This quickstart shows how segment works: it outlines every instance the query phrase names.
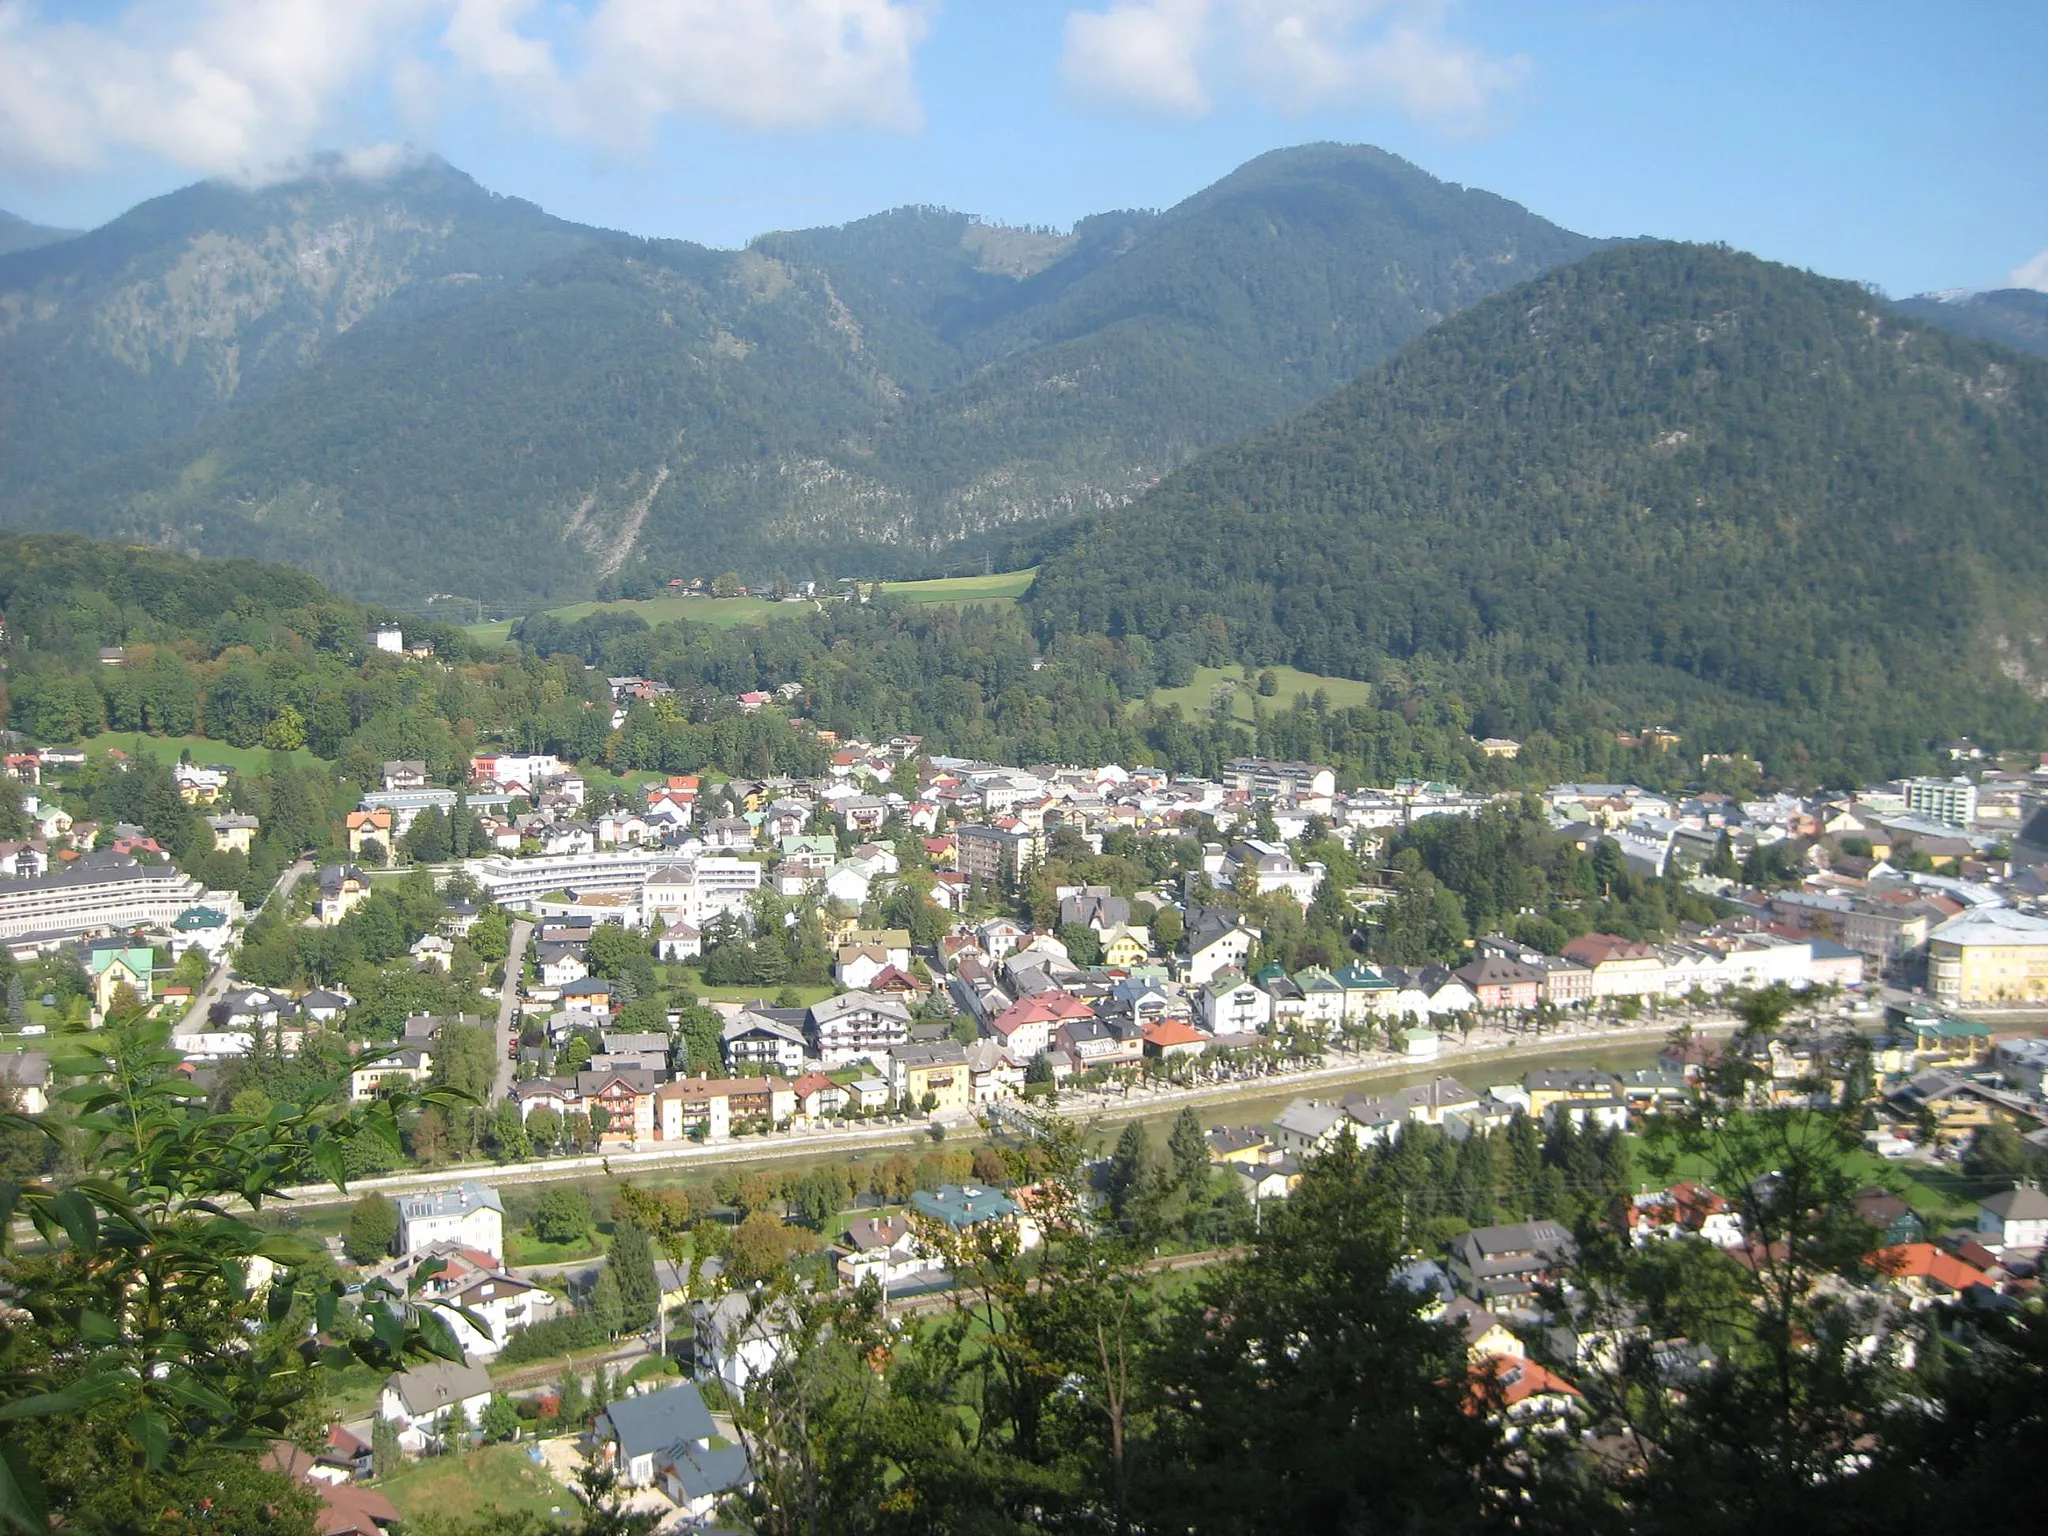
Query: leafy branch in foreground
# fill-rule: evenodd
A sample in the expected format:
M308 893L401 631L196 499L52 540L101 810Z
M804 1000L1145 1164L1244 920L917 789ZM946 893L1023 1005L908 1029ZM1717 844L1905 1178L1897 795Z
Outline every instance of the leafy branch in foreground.
M218 1522L229 1508L292 1504L290 1485L256 1469L255 1451L310 1429L323 1367L360 1363L390 1370L413 1358L461 1355L449 1326L431 1309L384 1303L367 1308L359 1338L334 1343L344 1296L319 1244L260 1225L257 1214L306 1182L344 1183L348 1146L361 1136L398 1146L393 1105L344 1106L336 1083L261 1114L213 1113L185 1076L166 1024L130 1019L65 1040L58 1070L75 1081L57 1097L68 1109L73 1158L88 1174L65 1185L42 1181L0 1187L0 1416L9 1426L0 1455L0 1526L42 1531L53 1516L72 1529L173 1528L197 1506ZM39 1252L14 1244L15 1219L26 1218L43 1241ZM7 1129L55 1136L44 1123L9 1114Z

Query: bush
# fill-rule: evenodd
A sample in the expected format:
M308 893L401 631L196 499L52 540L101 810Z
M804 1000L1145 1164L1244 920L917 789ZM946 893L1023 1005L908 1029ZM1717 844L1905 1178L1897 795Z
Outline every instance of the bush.
M581 1188L559 1188L547 1192L539 1202L530 1223L533 1234L543 1242L565 1244L588 1240L596 1231L596 1221L587 1195Z
M344 1238L344 1250L349 1259L358 1264L372 1264L387 1256L398 1234L399 1216L396 1204L383 1195L368 1192L354 1203Z
M511 1335L498 1357L499 1364L514 1364L549 1359L605 1343L604 1337L593 1321L584 1313L576 1313L539 1322Z

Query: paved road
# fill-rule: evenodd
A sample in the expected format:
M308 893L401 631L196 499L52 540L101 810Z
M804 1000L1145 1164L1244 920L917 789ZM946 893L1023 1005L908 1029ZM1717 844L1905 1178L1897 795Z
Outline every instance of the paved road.
M196 1029L203 1027L208 1011L222 997L232 973L231 962L224 958L214 969L198 993L180 1026ZM283 899L288 901L295 885L314 868L310 861L300 860L284 870L276 883L248 920L251 924L265 911L273 900Z
M515 1065L512 1054L517 1032L518 1011L517 1007L524 951L534 926L532 922L522 918L514 921L510 931L496 1031L497 1071L494 1099L503 1099L513 1086Z

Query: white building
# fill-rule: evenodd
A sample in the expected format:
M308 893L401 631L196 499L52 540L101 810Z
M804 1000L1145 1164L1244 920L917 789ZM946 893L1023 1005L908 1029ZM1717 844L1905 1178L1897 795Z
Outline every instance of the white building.
M655 928L679 922L701 929L711 918L725 913L741 914L762 885L764 871L761 863L728 855L701 854L685 862L665 864L649 872L640 892L642 925Z
M454 1187L399 1197L399 1253L409 1253L436 1242L454 1242L503 1259L503 1207L496 1189L467 1179Z
M442 1429L459 1410L468 1425L476 1425L492 1394L491 1380L484 1368L466 1359L460 1363L440 1361L395 1373L388 1378L379 1399L378 1416L396 1427L399 1445L417 1455L439 1439Z

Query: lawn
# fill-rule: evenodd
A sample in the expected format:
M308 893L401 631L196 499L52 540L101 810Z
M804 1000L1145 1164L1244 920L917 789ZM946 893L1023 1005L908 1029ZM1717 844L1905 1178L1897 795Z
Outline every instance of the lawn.
M603 1256L602 1242L590 1239L561 1243L543 1241L528 1231L512 1230L505 1233L505 1259L508 1264L521 1266L559 1263Z
M1900 1194L1933 1231L1953 1225L1973 1225L1977 1195L1970 1191L1970 1181L1954 1167L1931 1168L1918 1162L1886 1159L1863 1148L1850 1153L1845 1162L1852 1173L1867 1184L1898 1188ZM1703 1159L1680 1157L1673 1167L1674 1178L1707 1179L1709 1171Z
M176 763L188 749L197 764L225 766L246 774L265 772L272 753L265 748L241 748L214 739L195 736L156 736L133 732L105 732L73 745L94 756L115 747L132 757L147 753L166 763ZM302 748L288 754L296 766L332 770L333 764Z
M978 576L943 578L933 580L883 583L882 590L891 595L905 598L912 603L970 605L1013 603L1028 590L1037 573L1035 568Z
M1238 668L1197 668L1193 682L1180 687L1156 689L1148 702L1160 707L1176 703L1186 715L1201 715L1208 710L1216 689L1223 684L1233 684L1232 713L1238 719L1251 721L1255 702L1263 704L1269 712L1289 708L1297 692L1312 695L1320 688L1325 691L1333 708L1361 707L1372 702L1374 685L1358 680L1303 672L1290 666L1271 667L1279 687L1274 695L1261 700Z
M407 1522L430 1514L470 1521L489 1513L505 1515L540 1514L581 1509L574 1495L528 1458L523 1445L495 1445L421 1460L376 1483Z
M662 968L665 985L691 992L704 1001L751 1002L767 999L770 1003L783 991L786 984L763 985L711 986L705 984L700 971L693 967L670 966ZM793 987L801 1006L808 1007L835 994L838 989L828 984Z
M803 616L816 610L812 603L783 603L762 597L716 598L662 597L652 599L578 603L545 611L551 616L569 623L600 611L637 614L653 627L678 620L688 620L728 628L760 625L776 619ZM507 639L514 620L501 620L467 627L466 632L487 643Z

